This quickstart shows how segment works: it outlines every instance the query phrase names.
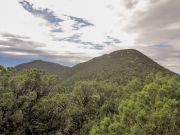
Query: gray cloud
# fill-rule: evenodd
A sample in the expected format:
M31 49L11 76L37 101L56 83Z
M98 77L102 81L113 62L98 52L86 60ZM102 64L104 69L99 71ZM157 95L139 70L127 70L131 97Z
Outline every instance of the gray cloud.
M65 59L66 58L75 58L79 59L80 57L80 56L73 54L72 56L72 54L67 52L67 56L65 55L56 55L56 52L46 51L41 50L43 49L39 49L37 48L42 47L46 45L41 43L30 41L25 41L18 39L11 39L4 41L5 40L0 40L0 53L13 52L10 54L15 55L17 54L13 54L16 52L25 53L28 55L35 55L43 57L47 56L49 57Z
M75 22L72 27L73 27L74 30L79 30L81 28L89 26L94 26L94 24L90 23L90 22L83 18L80 18L72 16L66 16L70 18L68 19L75 21Z
M10 34L7 36L3 36L6 37L5 40L0 40L0 57L9 58L11 57L11 59L14 58L21 58L22 56L18 53L24 53L23 58L27 59L28 60L40 59L45 60L54 61L58 63L64 64L70 66L71 66L78 63L79 62L85 61L90 59L92 57L87 56L85 53L75 53L67 52L64 54L57 54L56 52L52 51L46 51L41 49L41 47L47 46L45 44L37 42L32 41L28 41L21 39L21 36ZM9 36L10 35L12 36ZM10 37L12 38L9 38Z
M0 33L1 36L5 38L14 38L25 39L29 39L31 38L23 36L17 35L16 35L9 33Z
M84 47L82 48L91 49L102 50L104 47L104 45L99 44L87 41L83 41L79 38L81 38L81 34L76 34L72 35L72 36L60 39L55 39L59 41L65 41L79 44L86 45L81 47ZM87 46L88 45L90 46Z
M54 33L62 32L64 31L60 28L55 28L50 31Z
M138 38L137 43L148 43L163 42L173 40L179 38L180 32L180 27L178 28L171 28L173 24L174 25L179 25L176 23L180 23L180 1L178 0L168 0L165 2L156 2L156 5L155 3L152 9L151 7L148 11L139 13L135 18L137 18L138 19L134 20L136 22L134 26L129 29L131 29L136 32L140 33L139 40Z
M145 31L147 30L141 31L141 33L139 37L136 41L137 43L150 44L164 42L168 43L169 42L174 40L179 39L180 31L180 29L170 30L156 29L158 30L154 29L154 31L152 28L152 31Z
M111 37L112 36L107 36L107 37L110 41L108 42L113 43L121 43L122 41L117 38Z
M122 42L118 39L110 36L107 36L107 41L103 42L95 43L88 41L82 41L81 38L81 34L75 34L73 35L65 38L59 39L54 39L60 41L65 41L75 43L85 45L81 47L84 47L82 48L88 49L103 50L106 45L109 45L121 43Z
M47 8L44 9L40 8L37 9L32 6L34 5L29 2L25 0L23 0L19 2L23 7L23 8L35 16L40 17L44 19L50 23L50 24L59 25L60 22L65 21L56 16L54 12Z
M137 26L140 26L137 28L144 29L148 30L150 31L153 27L153 29L158 28L158 30L161 29L165 28L171 24L175 23L180 21L180 13L179 15L180 9L180 1L178 0L173 0L173 3L172 0L168 0L167 2L158 2L160 3L154 6L154 7L149 9L148 11L144 13L144 17L141 19L139 21ZM148 25L149 24L151 25Z
M44 44L32 41L31 42L29 37L19 36L21 35L16 35L9 33L1 33L0 35L6 40L0 40L0 43L1 47L11 48L12 47L21 49L24 48L28 48L32 49L31 48L35 49L36 48L45 46Z
M135 7L138 2L138 0L125 0L125 4L126 8L130 9Z
M12 52L12 54L16 52L25 53L27 53L28 56L28 54L30 55L35 54L33 55L37 54L35 55L41 54L39 55L46 53L36 48L43 47L44 45L44 44L31 41L25 41L21 39L16 38L12 38L10 39L4 40L0 40L0 53Z

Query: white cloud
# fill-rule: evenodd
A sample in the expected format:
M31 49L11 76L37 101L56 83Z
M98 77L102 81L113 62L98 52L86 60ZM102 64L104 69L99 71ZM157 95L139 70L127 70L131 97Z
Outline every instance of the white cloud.
M30 37L30 39L22 39L26 41L32 41L37 44L41 43L44 45L35 49L41 50L44 53L54 52L60 58L62 56L68 56L66 60L75 63L84 61L89 59L115 50L127 48L136 48L140 49L159 62L165 66L172 65L168 66L175 71L180 72L173 64L173 57L171 60L158 60L158 55L152 55L153 52L157 54L157 50L150 53L150 51L145 51L144 46L148 47L152 45L151 43L145 44L145 42L150 41L154 44L161 43L164 38L168 38L167 43L179 49L179 38L172 40L168 40L173 36L175 37L178 33L179 25L179 21L173 21L173 16L171 22L169 23L168 17L163 17L163 24L168 24L166 29L170 34L160 36L161 30L155 31L156 25L152 20L147 20L155 17L156 21L158 24L157 15L163 15L163 12L155 12L159 9L163 9L170 0L28 0L26 1L32 4L34 9L43 11L46 8L56 16L65 21L61 22L58 22L58 27L50 23L42 16L36 16L23 8L19 2L24 0L5 0L0 2L0 15L1 19L0 24L0 35L3 33L8 33L16 35ZM75 30L74 31L73 26L76 22L67 16L71 16L83 19L84 22L86 20L90 23L94 25L92 26L82 27ZM71 37L74 35L81 35L80 39L82 43L78 42L59 41L56 40ZM122 42L111 42L111 44L106 44L103 42L110 42L108 36L115 38ZM93 44L105 45L103 49L92 49ZM152 27L149 33L146 29L148 25ZM4 36L0 36L0 40L7 40ZM12 52L11 55L18 55L17 52ZM81 44L89 42L92 44L85 45ZM27 54L24 52L19 52L21 54ZM75 57L74 54L79 55L79 57ZM170 11L173 6L170 6ZM174 61L178 62L177 58ZM71 53L74 55L70 57ZM61 28L63 32L60 32ZM53 29L56 32L52 32ZM174 15L175 17L179 15ZM78 23L80 23L80 19ZM57 61L58 57L56 57Z

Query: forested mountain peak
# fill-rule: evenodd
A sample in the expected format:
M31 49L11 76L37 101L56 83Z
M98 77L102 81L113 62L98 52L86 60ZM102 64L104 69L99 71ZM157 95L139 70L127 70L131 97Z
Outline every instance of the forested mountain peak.
M124 50L120 50L113 52L109 54L106 54L102 56L94 58L93 59L83 63L77 65L72 68L71 71L72 72L68 79L71 80L91 79L100 80L107 80L120 81L120 82L128 80L133 77L139 77L143 78L148 74L152 72L156 72L160 71L165 73L172 74L172 72L159 65L159 64L155 62L151 59L142 53L134 49L126 49Z

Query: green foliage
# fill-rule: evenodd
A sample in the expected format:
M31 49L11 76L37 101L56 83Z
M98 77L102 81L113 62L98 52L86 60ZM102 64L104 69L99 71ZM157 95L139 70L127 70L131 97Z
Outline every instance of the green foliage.
M0 83L1 85L0 89L1 93L0 98L0 132L6 134L25 134L36 132L41 133L39 132L44 132L45 130L42 131L38 129L38 131L36 130L37 126L37 122L38 123L38 127L45 122L40 120L42 119L37 119L38 115L41 116L46 114L48 110L48 109L42 108L46 105L47 108L50 106L55 105L55 108L56 107L60 106L54 101L52 101L52 104L45 104L47 103L42 100L46 97L48 98L50 92L56 90L56 78L42 71L34 70L26 71L19 75L13 75L12 71L9 69L4 69L0 71L2 75ZM41 108L36 106L41 104L45 105ZM39 113L41 110L42 109L46 109L40 115ZM50 114L49 118L52 118L53 114ZM54 97L50 100L50 99L47 101L55 100ZM43 118L48 119L48 116ZM48 131L50 128L52 127L48 127ZM56 99L56 100L60 102L60 101Z
M107 114L111 114L115 113L116 110L117 112L117 108L115 105L116 100L119 98L118 94L118 89L117 84L109 83L105 82L87 81L80 81L75 84L72 93L70 94L69 101L70 103L68 109L68 118L70 118L70 122L68 129L68 133L71 134L80 134L84 135L85 134L89 134L90 127L91 127L94 121L95 120L99 119L103 116Z
M175 77L164 77L159 73L154 76L154 78L152 81L144 85L144 87L140 91L131 94L130 98L127 97L119 102L118 113L113 116L112 120L106 117L102 119L99 123L94 125L91 130L90 134L93 135L150 135L177 135L180 133L179 126L179 118L180 116L179 111L179 106L180 84L179 77L173 76ZM132 81L124 88L128 90L127 87L132 86Z
M126 84L108 80L101 81L93 80L87 80L77 81L73 84L69 84L63 85L57 76L50 75L50 74L40 70L35 69L27 70L19 74L16 74L13 69L0 67L0 134L5 135L84 135L161 135L180 135L179 125L180 127L180 76L164 75L162 73L152 74L148 75L146 80L142 80L142 78L135 77Z

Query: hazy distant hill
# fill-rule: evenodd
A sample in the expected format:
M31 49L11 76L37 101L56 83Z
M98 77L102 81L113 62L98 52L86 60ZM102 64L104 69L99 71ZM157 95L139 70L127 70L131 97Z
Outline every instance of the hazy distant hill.
M86 80L84 79L92 80L90 79L101 80L111 80L121 82L125 82L133 77L139 77L144 78L147 74L160 71L164 73L168 73L172 74L173 72L170 71L161 66L140 52L136 50L132 49L124 49L126 50L121 50L113 52L112 53L103 55L104 56L97 57L91 60L77 65L73 67L68 67L48 62L41 61L39 60L28 63L22 64L15 67L15 69L19 72L25 69L34 68L43 69L51 73L58 75L62 78L67 81L82 80L80 79Z
M36 60L28 63L21 64L16 66L15 69L17 72L21 72L25 70L33 68L47 71L48 72L53 74L58 75L63 78L67 76L69 72L70 68L71 67L68 67L58 64L44 61L40 60Z

